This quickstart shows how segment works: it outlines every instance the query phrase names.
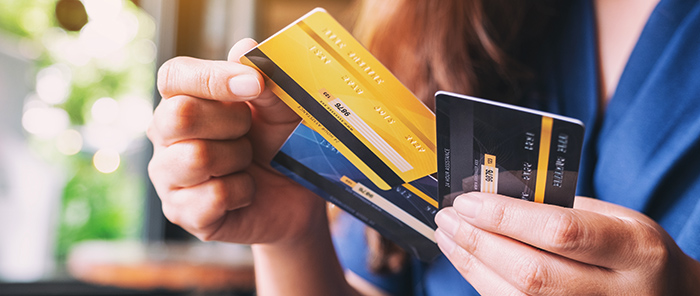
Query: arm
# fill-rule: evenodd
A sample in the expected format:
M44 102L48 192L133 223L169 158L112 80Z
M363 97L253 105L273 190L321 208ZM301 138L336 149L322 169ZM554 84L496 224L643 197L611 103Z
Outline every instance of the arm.
M330 238L330 234L325 217L321 216L318 221L309 231L314 233L296 241L282 245L269 245L261 244L252 246L255 259L255 264L257 288L258 295L359 295L348 284L345 280L343 271L338 261Z
M700 263L683 253L668 234L656 223L644 215L623 207L588 198L577 198L574 209L538 204L502 196L477 193L470 193L457 198L453 208L447 208L439 213L436 221L439 226L436 236L439 246L467 280L485 295L695 295L699 294Z

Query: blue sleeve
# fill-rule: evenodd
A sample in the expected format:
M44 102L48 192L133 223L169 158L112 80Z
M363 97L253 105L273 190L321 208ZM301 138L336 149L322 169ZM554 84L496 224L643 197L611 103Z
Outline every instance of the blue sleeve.
M346 213L342 212L334 223L333 228L333 240L340 262L344 269L349 270L381 289L392 295L413 295L412 288L410 266L406 266L402 271L396 274L384 275L378 275L369 270L367 262L367 257L368 249L365 234L365 225L360 221Z

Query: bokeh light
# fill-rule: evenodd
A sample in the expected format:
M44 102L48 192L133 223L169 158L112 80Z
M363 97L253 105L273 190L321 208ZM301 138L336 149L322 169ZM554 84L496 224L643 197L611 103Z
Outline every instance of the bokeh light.
M30 242L38 250L17 249L23 254L15 256L20 267L29 266L27 258L32 258L45 266L22 279L33 280L53 272L53 262L43 262L42 256L52 254L60 265L74 244L87 239L132 239L140 236L146 177L142 174L121 169L144 166L142 155L147 147L145 133L152 116L156 52L156 22L131 0L0 0L0 29L4 46L15 47L22 66L3 65L3 74L22 75L27 85L16 85L25 91L19 129L33 162L23 161L22 168L24 172L42 172L31 176L41 182L40 186L27 186L31 189L53 188L50 198L56 204L42 203L46 207L60 207L49 215L36 208L32 208L33 215L18 214L7 219L37 224L45 217L52 217L50 228L58 231L45 241ZM20 201L35 199L41 195L11 190L8 205ZM0 283L8 278L2 271L7 262L0 262ZM24 269L14 268L10 273L17 278ZM13 241L25 241L26 235L17 236ZM8 250L0 244L0 258ZM54 178L53 183L42 180L41 176ZM2 87L16 87L3 81Z
M109 125L90 123L81 130L84 137L86 147L89 147L89 150L110 149L118 152L122 152L126 151L131 139L125 131L113 125Z
M43 69L37 74L36 83L36 91L40 99L49 104L62 104L67 98L70 91L70 68L63 64L55 64Z
M92 106L91 111L92 118L96 123L103 124L109 124L114 122L118 118L119 114L119 103L115 100L111 98L107 97L103 97L94 102Z
M74 155L80 152L83 146L83 142L82 135L78 131L71 129L66 130L57 137L56 142L56 147L58 151L65 155Z
M22 15L21 20L21 24L22 28L28 32L36 33L45 30L49 25L49 20L46 14L42 10L38 8L34 8L29 10Z
M153 114L153 106L152 102L148 100L148 97L135 95L131 95L123 98L119 101L120 113L119 125L124 129L129 131L134 136L140 136L145 133L151 121Z
M82 0L90 20L108 20L113 19L120 14L123 9L123 2L120 0Z
M120 156L118 152L112 149L107 148L98 150L94 155L93 159L93 163L96 169L100 172L107 174L111 173L115 171L119 168L120 162Z
M40 138L46 139L50 139L55 137L65 130L69 125L69 117L66 111L60 108L46 107L48 108L29 108L23 115L22 120L22 124L25 130L34 135Z

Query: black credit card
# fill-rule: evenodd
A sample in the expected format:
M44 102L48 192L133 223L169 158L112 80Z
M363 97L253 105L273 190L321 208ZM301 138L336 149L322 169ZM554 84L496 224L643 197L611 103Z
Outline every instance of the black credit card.
M584 133L583 125L580 120L539 111L462 95L441 91L436 94L437 137L438 163L438 193L440 207L451 206L454 199L460 194L474 191L500 194L531 201L569 207L573 207Z

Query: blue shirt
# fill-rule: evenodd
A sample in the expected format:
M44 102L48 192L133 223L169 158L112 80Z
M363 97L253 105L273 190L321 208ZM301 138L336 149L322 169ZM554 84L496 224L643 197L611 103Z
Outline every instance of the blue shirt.
M582 120L587 127L577 189L579 195L588 196L624 206L642 212L657 221L675 240L682 250L695 259L700 261L700 2L696 0L661 0L649 18L621 76L616 89L603 114L599 116L599 75L594 12L591 1L580 0L571 5L558 26L562 30L553 35L543 65L542 76L545 80L543 109ZM364 225L351 217L345 215L341 220L341 231L337 232L334 240L342 263L347 268L388 292L398 295L478 295L445 258L441 257L431 264L425 264L415 261L400 274L389 276L377 276L366 269L366 243L364 237Z

